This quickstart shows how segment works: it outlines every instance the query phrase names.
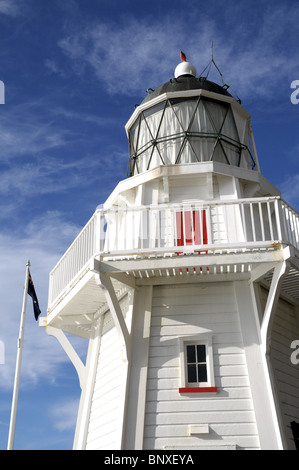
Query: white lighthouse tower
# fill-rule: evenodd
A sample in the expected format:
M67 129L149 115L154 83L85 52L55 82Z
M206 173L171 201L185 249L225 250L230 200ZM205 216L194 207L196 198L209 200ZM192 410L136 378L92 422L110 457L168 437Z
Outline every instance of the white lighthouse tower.
M298 444L297 429L299 421L299 324L299 231L298 214L282 199L278 190L261 174L253 137L250 115L229 92L229 88L196 76L195 67L184 59L176 69L174 78L152 91L135 110L126 126L129 143L129 177L119 183L104 204L97 209L87 224L50 274L48 316L40 321L48 333L57 337L77 370L82 390L73 449L162 449L166 450L209 449L295 449ZM82 362L64 333L80 336L89 342L86 364Z

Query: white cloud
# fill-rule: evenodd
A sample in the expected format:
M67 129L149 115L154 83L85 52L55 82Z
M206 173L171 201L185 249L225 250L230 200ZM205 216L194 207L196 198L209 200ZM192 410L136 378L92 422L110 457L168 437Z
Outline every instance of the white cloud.
M183 15L178 12L155 22L149 15L143 19L125 18L122 24L110 22L103 23L99 22L77 32L65 36L58 44L70 60L74 70L79 74L92 73L102 82L111 94L134 94L145 91L148 87L155 87L173 76L173 69L179 61L179 52L182 48L187 54L187 58L196 65L199 74L210 61L210 46L212 39L214 44L214 58L230 85L239 95L248 96L252 93L265 96L272 96L273 84L278 87L279 78L286 77L290 70L295 70L298 53L291 40L289 48L283 49L280 44L285 43L285 35L292 37L292 32L297 30L299 10L295 5L291 14L287 5L280 5L273 9L267 3L263 7L260 17L251 17L250 5L246 8L242 3L242 12L234 1L227 10L231 13L224 15L223 20L227 23L224 29L220 23L220 17L209 18L196 8L194 14L187 12ZM225 35L229 29L230 36Z
M5 113L2 114L0 120L0 138L2 150L0 160L5 162L22 155L28 155L33 156L38 153L60 147L70 142L70 136L67 130L60 128L56 125L53 116L46 114L44 110L47 109L47 105L46 100L40 100L39 102L33 103L24 102L23 104L12 107L5 108Z
M19 9L17 3L13 0L0 0L0 14L4 14L10 16L17 16L19 13Z
M76 159L67 162L54 157L41 157L28 163L20 163L17 168L16 162L1 173L0 188L0 194L4 194L13 193L16 201L18 196L31 196L61 192L65 192L73 188L84 186L89 180L89 184L93 180L94 174L92 171L99 165L97 161L88 158Z
M1 280L0 289L0 340L5 344L5 364L0 366L0 389L11 389L13 381L17 347L17 341L24 288L25 266L29 258L31 262L31 272L43 317L46 315L49 273L65 250L73 240L81 228L66 222L64 215L53 211L32 221L24 227L24 234L22 238L16 235L6 235L0 234L0 249L1 255L0 276ZM22 386L31 386L42 378L54 383L59 374L60 366L70 361L55 338L48 337L44 329L39 327L34 318L31 298L28 296L25 332L25 340L22 365ZM75 344L79 352L86 351L80 339ZM59 227L59 237L57 237L57 227Z
M79 402L78 399L68 399L50 408L49 413L51 417L54 421L54 427L60 431L73 430L75 426L76 422L77 415Z
M279 186L279 188L282 194L282 198L295 209L298 210L299 206L299 195L298 191L299 185L299 173L292 175L290 175L285 178Z

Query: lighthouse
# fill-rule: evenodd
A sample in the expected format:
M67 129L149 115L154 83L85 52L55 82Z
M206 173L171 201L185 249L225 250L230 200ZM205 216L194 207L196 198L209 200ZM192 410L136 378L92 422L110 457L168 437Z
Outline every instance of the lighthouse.
M296 351L299 347L299 215L281 197L279 190L261 174L249 113L233 95L227 85L215 83L197 74L195 67L181 54L181 61L175 69L174 77L150 92L135 109L126 126L129 148L128 177L119 182L108 198L95 212L75 240L50 273L48 312L39 322L49 335L55 336L76 368L82 392L79 407L73 449L172 450L294 449L298 446L299 400L299 368ZM67 338L68 333L88 340L88 351L85 364Z

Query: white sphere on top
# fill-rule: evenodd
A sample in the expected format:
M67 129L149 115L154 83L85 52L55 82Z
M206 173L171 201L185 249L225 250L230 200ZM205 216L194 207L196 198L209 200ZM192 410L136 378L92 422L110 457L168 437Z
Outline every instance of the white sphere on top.
M191 75L195 77L196 75L196 70L192 63L185 61L183 61L179 64L178 64L175 70L175 78L178 78L179 76L186 75Z

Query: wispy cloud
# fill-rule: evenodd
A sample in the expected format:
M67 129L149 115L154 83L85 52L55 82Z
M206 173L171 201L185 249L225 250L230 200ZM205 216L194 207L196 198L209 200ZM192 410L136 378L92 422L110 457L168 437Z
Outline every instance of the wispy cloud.
M299 185L299 173L287 176L282 182L279 186L279 188L281 191L283 199L288 203L295 209L299 209L299 195L298 191Z
M0 183L0 193L7 195L15 191L15 196L32 196L62 192L66 192L75 187L82 187L86 185L89 178L92 178L93 170L97 165L96 161L85 158L81 159L74 159L74 161L63 161L56 157L41 157L28 163L20 163L16 172L16 165L11 166L9 169L2 171Z
M67 247L73 240L79 231L79 227L67 221L66 215L58 212L50 212L36 218L23 227L22 237L17 234L10 233L10 235L0 234L0 249L2 260L0 268L0 276L2 280L0 287L0 340L4 342L5 348L5 364L0 366L0 388L6 390L12 387L16 356L16 343L19 330L19 324L22 304L25 269L25 264L29 258L31 262L31 271L43 316L46 315L49 273ZM28 297L25 333L25 341L22 365L22 387L32 386L41 379L53 382L59 377L59 368L69 360L56 340L47 336L45 330L39 327L33 316L32 304ZM80 353L82 341L78 340L76 344ZM59 237L57 237L57 227L59 227Z
M50 104L51 99L47 96L32 102L25 101L18 105L5 108L5 112L0 115L0 143L1 147L0 162L1 177L0 182L0 218L13 216L13 210L26 202L26 198L31 198L37 195L65 193L76 188L83 188L94 183L100 174L105 174L112 165L115 173L116 166L115 162L119 160L120 150L112 143L103 143L103 135L98 131L117 124L115 119L93 114L84 110L69 108L60 103L54 102ZM84 126L88 126L89 132L91 127L94 132L94 137L91 142L89 134L84 131Z
M14 0L0 0L0 14L4 14L10 16L17 16L19 13L19 8L17 4Z
M93 73L105 86L110 94L120 93L130 95L149 87L159 85L162 77L173 77L173 67L179 60L179 49L185 49L188 57L198 68L198 74L210 60L210 44L213 39L216 63L220 64L225 77L233 81L230 85L247 97L251 93L267 95L272 93L271 87L278 77L285 77L290 70L295 70L295 58L298 54L294 45L287 50L281 50L280 45L286 34L293 36L291 31L296 31L299 17L299 8L295 5L292 14L287 6L282 5L274 10L265 6L258 23L251 26L250 9L248 5L248 17L242 8L242 18L248 18L248 23L244 28L244 21L235 21L239 10L234 1L234 15L226 15L226 19L235 31L235 38L225 36L224 29L214 20L208 19L203 15L196 16L196 21L187 12L183 15L178 14L166 17L160 22L153 22L150 16L142 20L124 19L123 24L109 23L96 23L79 32L67 35L58 43L61 49L71 62L73 69L79 74ZM185 34L191 30L193 34Z
M38 153L65 145L70 139L67 130L60 128L56 123L55 118L49 114L45 113L46 100L33 103L23 103L5 110L5 112L0 117L0 129L1 155L0 160L4 161L8 161L12 158L18 157L24 155L34 155Z
M79 403L77 399L68 399L63 402L56 405L52 407L49 411L50 416L54 421L54 427L60 431L71 430L75 427Z

